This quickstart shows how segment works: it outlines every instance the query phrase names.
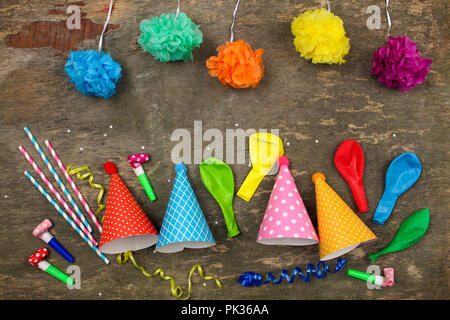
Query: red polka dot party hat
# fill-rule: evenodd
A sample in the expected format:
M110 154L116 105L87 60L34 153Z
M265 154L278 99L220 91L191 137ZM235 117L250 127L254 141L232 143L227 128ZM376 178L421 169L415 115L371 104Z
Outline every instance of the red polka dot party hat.
M319 241L320 260L322 261L336 258L352 250L365 242L371 241L377 238L375 235L353 211L329 185L325 182L326 178L322 173L316 173L312 176L312 180L315 185L318 226L320 243Z
M279 171L260 228L257 239L258 243L269 245L289 245L300 246L318 244L319 240L295 183L289 169L289 161L287 157L281 156L278 161Z
M117 167L111 162L106 162L104 166L105 171L111 175L111 179L110 188L108 193L102 232L99 247L101 252L109 254L117 254L129 251L134 251L146 248L156 244L158 236L157 231L117 173Z

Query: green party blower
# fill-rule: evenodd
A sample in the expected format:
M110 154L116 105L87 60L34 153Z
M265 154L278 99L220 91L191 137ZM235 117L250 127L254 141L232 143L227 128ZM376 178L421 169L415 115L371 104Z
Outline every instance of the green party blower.
M347 269L347 275L348 275L355 278L370 282L373 284L381 286L385 283L385 278L374 274L370 274L355 270L351 269Z
M216 158L209 158L202 162L199 166L201 178L205 186L219 204L222 210L228 230L228 237L234 237L240 233L237 226L233 209L234 185L234 177L231 168L224 162Z
M28 258L28 262L32 265L48 273L54 277L58 279L67 284L72 285L74 284L74 280L52 265L45 260L48 254L48 250L44 247L43 247Z
M378 257L381 255L392 252L401 251L406 249L419 241L425 234L428 228L430 217L429 210L427 207L412 214L404 220L390 244L382 250L375 254L369 254L370 259L375 263Z
M149 161L150 157L149 154L145 153L142 153L138 154L128 155L128 161L131 165L134 171L145 191L147 195L151 201L155 201L156 200L156 196L151 186L147 176L141 164L142 163Z

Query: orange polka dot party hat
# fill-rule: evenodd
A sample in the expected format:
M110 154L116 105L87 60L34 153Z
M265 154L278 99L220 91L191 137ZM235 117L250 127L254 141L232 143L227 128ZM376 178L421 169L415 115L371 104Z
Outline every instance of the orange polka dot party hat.
M320 240L319 244L320 260L322 261L334 259L352 250L362 244L376 239L377 237L328 184L325 182L326 178L322 173L316 173L312 175L312 180L315 186L319 235Z
M154 245L157 241L158 235L157 231L128 189L120 177L117 172L117 167L111 162L105 162L104 167L105 171L111 175L111 179L110 188L108 193L106 206L99 247L101 252L109 254L118 254L129 251L134 251L146 248Z

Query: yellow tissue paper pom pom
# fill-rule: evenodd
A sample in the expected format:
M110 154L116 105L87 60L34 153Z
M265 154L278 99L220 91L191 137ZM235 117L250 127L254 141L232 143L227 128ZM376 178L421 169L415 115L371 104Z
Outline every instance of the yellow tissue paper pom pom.
M308 60L312 60L312 63L317 63L340 64L345 63L344 56L350 51L349 38L345 37L346 32L343 25L343 21L337 16L323 8L312 11L313 10L309 10L295 18L291 24L291 30L294 36L294 43L296 51L300 52L301 56Z

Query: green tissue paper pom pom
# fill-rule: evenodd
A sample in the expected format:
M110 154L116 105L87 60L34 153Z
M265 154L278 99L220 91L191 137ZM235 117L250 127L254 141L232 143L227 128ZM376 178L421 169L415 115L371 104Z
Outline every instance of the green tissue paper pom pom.
M153 17L150 19L141 20L140 27L141 34L138 41L144 51L148 52L158 59L162 62L184 60L182 61L193 60L192 52L194 48L199 47L203 40L203 36L199 26L194 23L184 12L180 12L178 16L174 13L162 14L158 17Z

